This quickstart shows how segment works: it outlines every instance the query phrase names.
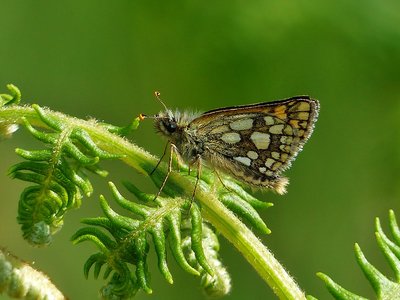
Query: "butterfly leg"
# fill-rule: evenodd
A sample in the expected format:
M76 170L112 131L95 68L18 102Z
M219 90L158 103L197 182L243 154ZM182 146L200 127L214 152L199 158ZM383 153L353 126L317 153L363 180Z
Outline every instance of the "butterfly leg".
M183 162L181 157L178 152L176 146L174 150L175 157L176 158L172 161L175 162L175 170L179 173L181 172L181 168L184 164L184 162Z
M194 163L198 164L197 165L197 173L195 185L192 195L191 202L194 199L197 188L201 175L202 167L201 160L201 156L199 155L198 154Z
M172 168L173 154L176 153L177 150L175 145L171 143L170 146L170 154L168 164L168 168L167 173L163 181L157 194L153 200L153 201L159 197L163 189L164 188L170 174L172 170Z
M222 185L228 192L232 192L232 190L226 186L221 177L220 176L220 175L216 169L214 169L214 171L217 177Z
M156 170L165 156L167 151L168 146L170 142L168 141L166 144L162 155L155 167L150 173L151 176Z

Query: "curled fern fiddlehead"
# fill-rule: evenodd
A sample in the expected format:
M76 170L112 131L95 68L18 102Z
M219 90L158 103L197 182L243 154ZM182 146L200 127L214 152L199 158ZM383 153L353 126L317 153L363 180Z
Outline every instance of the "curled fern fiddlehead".
M140 288L147 293L152 293L147 265L147 255L151 244L151 240L158 258L158 268L167 282L172 283L173 279L167 264L167 254L166 245L168 240L172 254L180 267L193 275L202 275L204 287L208 290L229 292L229 277L221 263L217 262L218 242L212 230L204 224L197 204L180 198L167 198L159 197L153 201L154 195L145 194L141 192L132 184L127 184L128 189L133 192L140 202L132 202L123 197L112 183L109 183L113 196L117 204L129 212L129 216L124 216L116 213L109 205L104 196L100 196L100 205L106 217L86 219L82 223L98 227L86 227L79 230L73 237L74 244L89 240L96 244L100 251L89 258L85 265L85 276L87 277L91 268L94 267L94 278L98 277L103 266L107 265L104 274L105 279L111 276L110 282L102 290L103 297L134 295ZM130 271L131 267L135 268L134 275ZM107 230L108 234L98 228L99 227ZM221 283L223 277L226 282ZM213 260L212 266L208 263Z
M69 209L79 207L83 195L90 196L93 190L92 186L85 172L89 170L104 175L97 165L100 159L116 158L120 156L101 150L84 130L58 121L50 117L45 110L36 105L32 106L42 122L48 126L47 131L40 131L33 127L27 119L23 119L25 127L36 139L47 144L48 148L40 150L30 150L16 149L16 153L26 160L13 166L9 172L11 177L34 183L35 185L27 187L21 194L18 210L18 221L21 225L24 238L34 245L39 246L49 244L54 233L62 226L64 215Z
M355 252L357 261L367 279L368 279L379 299L400 299L400 230L394 213L391 209L389 212L389 226L394 240L389 239L382 229L379 218L376 218L375 227L376 231L375 233L378 245L395 274L395 279L390 279L373 266L366 258L358 244L355 244ZM354 299L360 300L365 298L349 291L342 287L331 279L330 277L322 273L318 273L318 275L324 282L329 291L335 299Z

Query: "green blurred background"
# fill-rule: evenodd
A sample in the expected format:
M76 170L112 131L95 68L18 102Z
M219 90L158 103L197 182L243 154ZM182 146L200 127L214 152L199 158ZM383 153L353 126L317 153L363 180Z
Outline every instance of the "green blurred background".
M90 116L110 123L124 125L141 112L151 114L160 111L160 105L154 100L153 91L160 90L167 106L204 111L214 108L279 99L306 93L321 102L321 113L313 136L287 174L291 180L288 194L280 197L271 193L257 194L263 200L275 202L275 206L262 214L273 234L262 239L307 292L321 299L331 298L316 275L316 271L323 271L348 288L367 297L373 295L354 259L353 244L358 241L369 259L380 268L392 275L376 246L373 225L375 216L383 218L386 227L389 208L398 209L399 198L400 144L400 2L396 0L386 1L325 1L307 0L285 1L127 1L30 1L0 0L0 86L4 93L6 83L13 83L22 89L24 102L35 103L82 118ZM79 228L80 217L99 215L98 194L103 193L109 196L105 181L99 180L96 193L84 202L81 209L68 214L63 230L56 236L53 245L46 249L33 249L22 240L16 220L17 202L25 184L9 179L6 174L9 166L19 160L14 153L14 147L32 149L38 146L22 129L13 139L1 142L0 189L2 197L0 244L47 273L70 299L96 299L98 289L104 282L84 279L81 265L96 248L88 243L73 247L68 238ZM228 242L221 238L223 260L232 276L233 290L225 299L275 299L274 295L240 255ZM151 298L140 291L136 299L203 299L198 280L186 274L170 262L175 282L171 287L163 280L153 259L150 263L154 293ZM161 154L164 144L147 121L130 138L154 154ZM111 172L110 179L117 182L122 179L132 180L148 191L155 191L148 181L117 161L106 165Z

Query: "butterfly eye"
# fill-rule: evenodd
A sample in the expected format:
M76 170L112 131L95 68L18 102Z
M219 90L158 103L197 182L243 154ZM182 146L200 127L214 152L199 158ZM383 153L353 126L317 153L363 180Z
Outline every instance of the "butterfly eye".
M172 133L176 131L177 125L175 120L167 119L167 120L163 122L165 127L169 133Z

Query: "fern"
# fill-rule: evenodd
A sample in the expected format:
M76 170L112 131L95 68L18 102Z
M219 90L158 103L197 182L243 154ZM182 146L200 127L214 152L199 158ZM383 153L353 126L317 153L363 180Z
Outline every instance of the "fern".
M249 226L264 234L271 232L259 215L257 209L270 207L272 204L259 201L249 194L235 181L228 177L223 177L224 187L211 170L204 169L196 192L195 202L191 200L195 178L194 174L188 176L187 166L181 165L182 172L172 172L163 191L165 196L153 200L155 196L142 193L133 184L125 184L139 201L129 201L118 192L114 185L110 184L114 201L126 211L126 215L117 214L102 195L100 201L105 217L87 218L83 221L87 226L77 231L72 240L76 243L89 240L97 245L99 252L91 256L85 265L85 276L93 268L96 279L104 266L103 276L110 281L101 291L105 298L128 298L141 289L151 294L150 276L147 266L147 252L153 246L158 257L159 270L166 281L172 283L172 276L167 265L167 243L173 257L184 270L191 274L200 276L202 287L209 295L223 295L229 292L230 286L229 277L218 256L218 238L215 232L220 233L234 245L280 298L295 299L304 299L305 295L267 248L253 233ZM23 125L33 137L46 145L44 149L28 150L16 149L17 154L25 160L10 168L10 176L33 183L21 193L18 217L24 237L32 244L38 246L48 245L65 220L66 212L79 206L82 200L94 193L89 173L105 176L107 172L98 165L105 159L116 159L122 161L160 186L167 173L167 166L162 162L155 173L149 176L159 160L122 136L139 127L139 118L134 119L128 126L119 127L90 120L81 120L34 105L18 105L22 94L13 86L9 85L10 95L1 95L0 119L3 136L8 136L19 126Z
M85 265L85 275L88 276L90 270L94 265L94 276L97 278L103 265L108 264L104 274L105 279L111 276L110 282L102 290L103 296L107 298L124 295L134 295L140 287L147 293L152 293L147 265L147 256L152 240L158 259L158 267L165 280L172 284L173 280L167 264L167 238L169 239L172 253L179 266L188 273L195 275L202 273L207 280L203 281L210 293L221 294L217 289L221 286L219 278L213 274L218 273L224 273L222 265L218 260L217 254L213 252L213 259L219 263L213 263L214 269L209 264L203 248L210 249L203 246L203 240L209 241L213 239L214 250L216 237L212 230L207 226L203 231L203 221L197 205L181 198L169 198L159 197L153 201L154 195L143 194L132 184L128 185L130 191L133 191L141 203L132 202L124 198L112 183L109 183L116 203L129 212L131 216L123 216L113 211L104 197L100 196L100 204L106 217L84 219L83 223L100 227L108 231L108 235L94 227L86 227L79 230L73 237L74 244L89 240L96 244L100 251L90 257ZM186 214L189 206L190 222L182 222L187 220ZM130 269L130 265L136 268L134 277ZM185 256L185 252L190 252L190 260ZM222 293L229 293L229 288L225 288Z
M277 295L280 299L305 299L305 295L290 276L248 227L254 228L261 234L267 234L271 232L256 210L268 208L273 204L261 201L248 194L239 183L223 175L224 186L211 170L203 169L194 202L191 198L196 177L188 174L188 166L179 164L180 172L172 172L160 198L143 192L131 183L123 183L136 200L129 200L121 194L113 183L109 183L114 204L110 203L105 196L100 196L100 203L104 216L83 219L85 226L77 231L72 238L74 244L91 240L99 250L88 258L84 267L84 273L87 278L92 269L96 280L101 274L109 282L100 290L104 299L125 299L133 297L139 290L152 293L148 261L149 250L153 247L157 256L159 272L169 284L174 282L167 260L173 258L181 268L189 274L199 277L201 285L208 296L223 296L230 292L230 278L219 257L219 244L217 232L229 240L242 254ZM34 246L45 246L51 243L52 237L62 226L68 211L79 207L84 198L93 194L92 176L106 177L107 171L100 167L101 161L113 159L122 161L160 186L167 173L167 165L163 163L152 173L159 160L123 137L139 126L139 117L123 128L90 120L81 120L35 105L20 106L21 93L14 85L8 85L9 94L0 94L0 136L8 139L21 125L37 140L45 144L45 148L32 150L16 149L16 153L24 160L11 167L9 173L11 177L32 183L21 193L18 209L18 218L24 238ZM394 272L396 278L390 279L377 270L366 258L357 243L355 247L357 261L376 293L378 299L400 299L400 231L393 211L389 211L390 227L393 239L389 239L382 230L379 219L376 219L376 236L378 244ZM39 299L48 297L46 293L57 293L59 298L64 297L50 285L41 292L35 285L23 285L27 280L20 275L20 262L4 251L0 251L0 292L6 291L10 296L33 295ZM322 273L317 273L335 299L366 299L347 290ZM113 208L116 204L123 213L117 213ZM309 294L308 299L316 299Z
M365 257L359 245L355 243L355 251L357 262L376 293L378 299L387 300L400 299L400 230L398 226L394 212L390 209L389 214L389 219L390 229L393 236L393 240L390 240L383 231L379 218L376 218L375 226L376 230L375 234L378 245L395 274L395 279L390 279L373 266ZM318 273L318 275L324 282L329 291L335 299L357 300L366 298L351 292L342 287L331 279L330 277L322 273Z
M38 140L48 145L48 149L38 150L30 150L16 149L16 153L26 160L13 166L9 173L14 178L34 183L35 185L26 188L21 194L18 211L18 221L21 225L24 237L31 243L37 246L45 245L50 243L52 234L62 226L64 215L69 209L79 207L83 194L89 197L93 191L92 185L84 172L89 170L101 175L107 174L96 166L100 159L118 158L119 156L100 149L86 131L76 126L61 122L57 119L50 116L47 111L36 105L31 105L41 122L47 126L46 131L40 131L34 128L25 116L21 118L23 124L30 133Z
M188 236L183 240L182 246L186 251L190 263L200 272L201 278L201 283L204 290L207 295L214 298L224 296L229 293L231 286L230 276L222 264L218 257L219 246L218 237L208 224L203 223L202 246L214 275L210 274L201 264L197 259L196 253L193 249L192 239Z

